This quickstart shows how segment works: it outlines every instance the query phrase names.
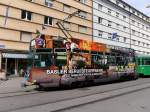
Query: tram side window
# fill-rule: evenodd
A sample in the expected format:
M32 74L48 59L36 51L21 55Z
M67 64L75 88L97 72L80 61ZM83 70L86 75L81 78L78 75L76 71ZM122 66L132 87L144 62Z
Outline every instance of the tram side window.
M138 61L138 65L141 65L140 60L139 58Z
M115 56L108 56L108 64L111 66L116 65L116 61Z
M145 65L144 63L144 59L142 57L142 63L140 64Z
M122 56L117 56L116 59L116 64L119 65L125 65L125 64L124 60Z
M127 66L129 62L128 57L126 56L123 57L124 65L125 66Z
M93 64L102 64L103 62L102 57L98 55L94 55L93 54L92 59Z
M146 60L145 58L144 65L150 65L150 59L147 58Z
M56 60L56 64L54 64L60 68L58 69L62 69L63 66L66 66L67 62L67 58L66 54L62 53L57 53Z
M92 65L96 67L97 68L102 68L102 69L106 68L107 62L107 56L100 55L96 54L98 55L92 55Z

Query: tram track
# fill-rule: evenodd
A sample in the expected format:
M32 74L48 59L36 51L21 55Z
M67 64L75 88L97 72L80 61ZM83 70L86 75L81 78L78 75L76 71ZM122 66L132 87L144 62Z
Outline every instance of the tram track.
M49 111L52 112L64 112L65 110L69 110L81 107L91 104L104 101L115 98L119 97L130 94L141 91L147 89L149 89L150 87L150 86L148 87L147 87L135 90L123 93L116 95L104 98L93 101L85 103L72 106L60 109L57 109L53 111Z
M6 94L17 93L30 92L35 90L19 90L19 91L7 92L0 92L0 95Z
M6 92L0 93L0 99L8 98L13 97L25 96L25 95L29 96L27 95L37 94L44 93L47 91L41 91L35 90L37 91L31 90L26 90L22 91L24 90L20 91L8 92ZM104 92L108 92L114 90L117 90L115 89L111 89L113 90L106 91L104 91ZM139 83L138 85L140 85ZM146 83L147 83L147 82L146 81ZM86 88L86 87L85 86L85 88ZM76 89L77 89L77 88L76 87ZM102 92L102 93L103 93L103 92Z
M50 92L54 91L58 91L58 89L50 90L51 91L46 91L42 90L44 91L40 91L33 89L35 90L24 90L20 91L22 90L18 91L10 92L6 92L0 93L0 99L8 98L12 97L16 97L28 95L37 94ZM118 89L113 89L111 90L100 92L101 93L107 92L111 91L116 90ZM119 89L126 88L126 87L130 87L133 85L130 86L126 86L121 88L117 88ZM141 84L140 82L140 84L136 84L132 86L138 85L142 85ZM143 83L142 84L144 84L148 83L149 82L145 82ZM88 87L84 87L81 89L86 88ZM97 86L102 86L100 84ZM77 89L79 88L74 88ZM66 89L61 89L64 90ZM117 81L116 83L118 83Z
M17 91L19 92L14 92L4 93L0 93L0 99L8 98L13 97L21 96L30 95L42 93L45 93L43 92L39 91L41 92L37 91L29 92L21 91Z
M50 104L54 104L60 102L64 102L66 101L79 99L85 97L87 97L93 95L99 95L105 93L113 92L129 88L134 87L136 87L141 86L146 84L150 84L150 83L149 82L145 82L141 84L135 84L128 86L117 88L109 90L96 92L90 94L82 95L75 97L70 98L66 98L54 101L50 101L33 105L25 106L17 108L11 109L12 110L0 111L0 112L4 112L17 111L30 108L34 108L36 107L45 105ZM149 89L150 87L150 85L149 86L135 90L134 90L127 92L126 92L116 95L104 98L89 102L86 103L73 106L64 108L62 109L57 109L51 112L59 112L64 111L70 109L71 109L82 106L89 104L98 102L102 101L107 100L121 96L129 94L136 92L141 91L145 89Z

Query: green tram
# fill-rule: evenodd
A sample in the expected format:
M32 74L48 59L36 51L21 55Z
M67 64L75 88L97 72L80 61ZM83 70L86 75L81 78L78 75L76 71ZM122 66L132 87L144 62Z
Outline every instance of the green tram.
M139 76L150 76L150 56L146 55L138 55L140 56L136 56L136 71Z

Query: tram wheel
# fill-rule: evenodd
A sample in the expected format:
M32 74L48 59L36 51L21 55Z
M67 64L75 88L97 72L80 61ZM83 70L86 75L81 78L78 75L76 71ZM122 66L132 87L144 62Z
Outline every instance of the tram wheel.
M76 82L72 82L71 84L71 88L76 88L77 87L77 83Z
M44 87L43 86L39 84L38 86L38 90L41 91L45 90L44 89Z

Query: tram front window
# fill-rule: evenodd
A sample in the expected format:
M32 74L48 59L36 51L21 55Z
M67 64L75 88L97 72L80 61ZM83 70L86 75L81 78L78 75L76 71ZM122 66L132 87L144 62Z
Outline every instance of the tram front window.
M52 61L55 61L52 59L52 55L50 54L36 54L34 60L34 66L37 67L48 67L52 65Z
M127 58L129 63L131 63L135 62L135 57L130 56Z

